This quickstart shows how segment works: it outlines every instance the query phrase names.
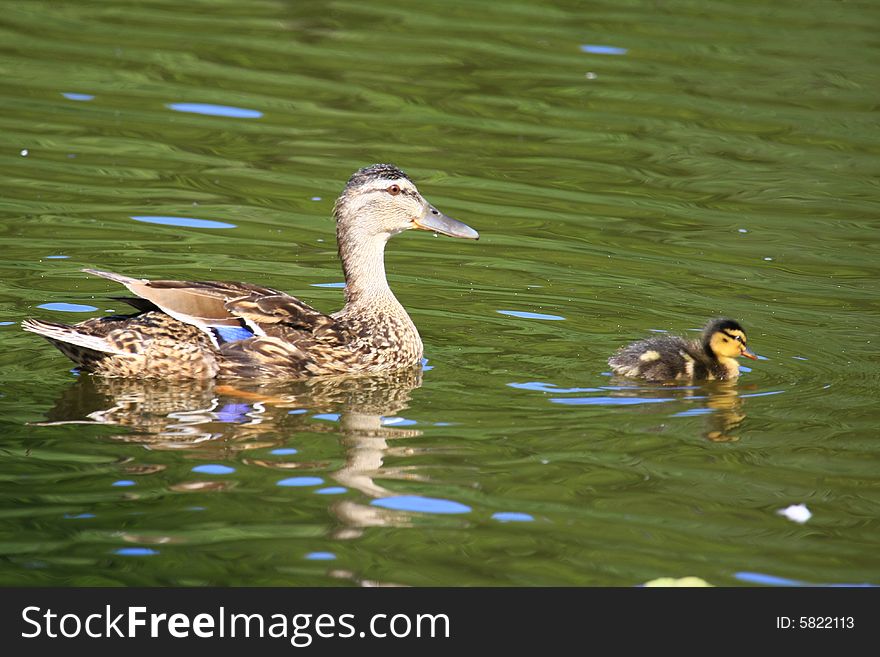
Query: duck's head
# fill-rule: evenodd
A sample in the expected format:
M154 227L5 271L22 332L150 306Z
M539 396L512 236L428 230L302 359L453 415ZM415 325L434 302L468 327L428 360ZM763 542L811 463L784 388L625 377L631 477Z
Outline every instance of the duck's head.
M711 320L704 329L702 341L705 349L717 357L734 358L742 356L752 359L758 358L747 346L747 338L744 328L737 322L731 319L721 318Z
M404 172L390 164L375 164L359 170L352 175L334 207L334 213L340 234L355 234L363 237L384 236L386 240L405 230L416 229L431 231L453 237L478 240L480 235L467 225L440 212L424 199L412 181Z

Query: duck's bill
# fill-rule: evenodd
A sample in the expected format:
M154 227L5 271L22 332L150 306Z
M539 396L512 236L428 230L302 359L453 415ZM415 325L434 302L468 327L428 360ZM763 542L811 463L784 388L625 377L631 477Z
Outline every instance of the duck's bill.
M750 359L757 360L758 356L749 349L744 347L741 355Z
M431 231L452 237L475 240L479 239L479 233L463 223L448 216L429 206L427 211L424 216L414 221L414 227L423 230Z

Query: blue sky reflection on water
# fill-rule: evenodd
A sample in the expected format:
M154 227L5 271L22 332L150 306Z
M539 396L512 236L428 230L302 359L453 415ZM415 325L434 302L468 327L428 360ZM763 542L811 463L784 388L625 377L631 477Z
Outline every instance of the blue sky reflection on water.
M192 471L197 473L217 475L225 475L235 472L235 468L219 464L204 464L193 467Z
M117 548L114 553L121 556L151 556L159 554L158 551L150 548L138 547Z
M283 479L276 482L276 486L287 487L305 487L318 486L324 483L323 479L319 477L301 476L299 477L292 477Z
M492 518L501 522L530 522L534 521L534 517L531 514L518 512L497 512L492 515Z
M565 317L557 315L537 313L526 311L504 310L497 310L496 313L504 315L524 319L534 319L548 321L564 321Z
M172 103L167 105L169 109L179 112L231 118L244 118L249 119L262 117L263 113L257 110L223 105L200 103Z
M89 312L98 311L97 307L89 305L58 302L54 302L52 303L47 303L36 306L39 308L56 311L67 312Z
M371 501L371 505L394 510L409 511L437 514L458 514L471 512L471 507L451 500L410 495L383 498Z
M622 47L594 44L585 44L580 46L581 51L590 54L613 55L624 55L628 53L628 49Z
M634 405L680 401L679 399L668 397L651 398L599 396L595 397L555 398L549 400L554 403L569 405ZM687 399L705 399L705 397L690 397Z
M81 93L68 92L64 92L60 95L70 100L78 101L82 102L86 101L90 101L94 99L94 95Z
M181 227L218 229L237 228L235 224L210 220L186 217L157 216L141 215L139 216L130 216L133 220L145 223Z

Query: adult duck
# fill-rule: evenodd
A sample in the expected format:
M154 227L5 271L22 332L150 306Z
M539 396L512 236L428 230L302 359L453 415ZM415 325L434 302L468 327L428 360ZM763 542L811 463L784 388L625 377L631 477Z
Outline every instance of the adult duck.
M424 347L415 325L388 285L384 265L384 247L391 237L409 229L421 229L463 239L479 239L478 232L438 211L423 198L410 178L390 164L376 164L354 172L334 206L338 250L346 283L344 308L328 315L279 290L244 283L147 280L91 269L83 271L121 283L137 297L123 299L139 311L134 315L93 318L72 326L28 318L21 327L46 338L83 369L103 376L181 378L240 377L303 378L320 375L366 374L413 366L421 360Z

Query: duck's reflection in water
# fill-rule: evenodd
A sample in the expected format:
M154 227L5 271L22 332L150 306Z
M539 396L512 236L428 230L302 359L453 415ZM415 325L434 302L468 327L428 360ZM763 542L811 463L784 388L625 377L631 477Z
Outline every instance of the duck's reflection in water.
M406 455L408 448L392 448L388 441L398 438L406 438L420 436L422 431L388 426L381 414L356 411L343 414L340 418L346 457L345 465L331 476L342 485L359 491L368 497L376 499L392 496L393 492L375 482L374 478L391 479L422 479L415 472L400 468L384 468L384 459L390 455ZM334 534L335 538L348 539L360 536L364 527L375 526L408 526L410 514L363 504L350 500L341 500L334 505L334 512L344 524Z
M422 367L372 377L320 378L281 383L242 381L170 381L103 378L84 375L64 392L43 424L84 423L126 427L128 431L110 435L111 440L140 444L151 450L189 450L207 458L235 457L246 464L282 470L327 468L327 463L310 463L297 460L282 461L245 456L242 452L285 445L292 434L300 432L341 433L345 454L345 464L330 475L341 485L374 499L395 495L375 479L417 479L420 475L406 468L383 468L386 456L404 454L413 449L393 448L392 440L420 436L422 431L394 424L408 424L395 416L407 407L413 390L422 385ZM335 538L352 538L360 535L361 528L382 525L408 525L410 514L347 500L336 501L331 507L342 524L332 532ZM184 482L170 486L175 490L225 489L226 483L216 482ZM338 419L338 423L314 421L318 419Z
M693 407L675 414L674 417L695 416L704 416L703 437L713 442L732 442L740 439L735 433L747 416L742 410L743 402L736 382L726 381L712 381L697 385L671 389L667 388L660 391L670 391L672 399L693 402ZM640 388L640 394L645 395L649 388ZM654 387L654 394L659 394Z
M552 402L568 405L635 406L641 405L650 406L657 403L684 401L692 402L693 407L674 414L674 417L701 416L706 417L702 437L714 442L730 442L740 440L736 434L746 417L743 408L743 400L738 382L724 381L704 382L700 385L649 385L634 383L628 378L612 377L610 386L594 388L557 389L556 392L582 392L599 393L584 397L553 397ZM532 389L551 390L544 384L530 384Z
M743 401L735 382L720 382L711 388L705 403L705 408L709 410L703 435L709 440L716 442L730 442L739 440L738 436L734 434L746 418L743 408Z

